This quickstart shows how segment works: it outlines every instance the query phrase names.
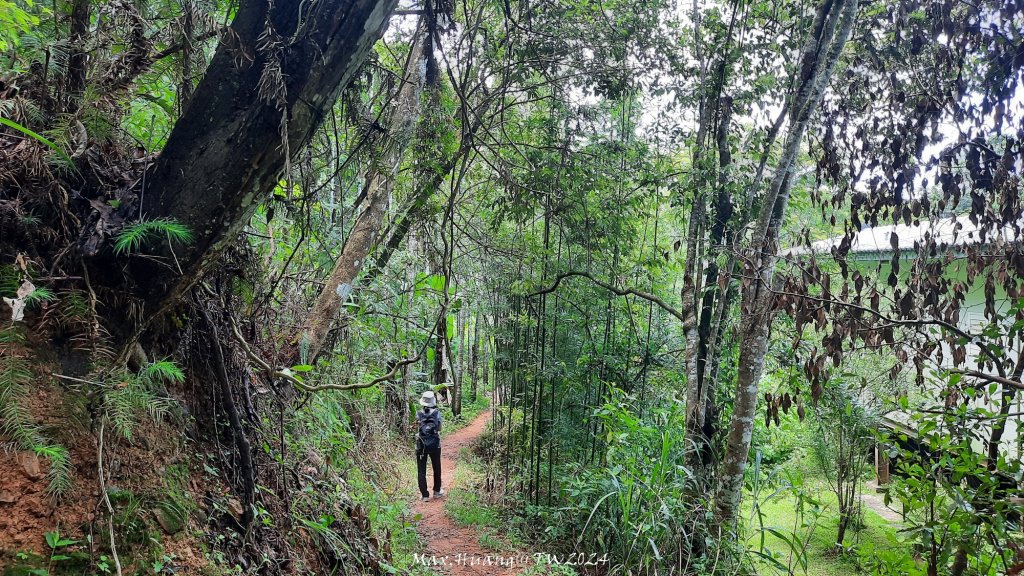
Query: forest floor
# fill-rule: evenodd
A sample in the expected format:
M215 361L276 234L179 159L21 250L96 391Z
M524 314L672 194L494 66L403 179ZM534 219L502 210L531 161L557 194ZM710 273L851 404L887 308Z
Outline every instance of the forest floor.
M434 499L424 502L417 498L411 505L412 513L419 518L417 529L423 543L423 551L421 555L437 572L451 576L506 575L518 574L523 565L518 562L507 562L513 566L501 565L517 555L485 548L481 543L481 536L473 526L461 524L454 519L449 508L445 506L445 500L461 490L475 490L474 486L463 486L457 479L464 475L456 474L461 450L470 448L485 430L492 417L492 411L488 409L479 415L467 425L449 436L442 436L442 454L441 463L443 487L447 493L444 499ZM431 473L428 463L428 484Z

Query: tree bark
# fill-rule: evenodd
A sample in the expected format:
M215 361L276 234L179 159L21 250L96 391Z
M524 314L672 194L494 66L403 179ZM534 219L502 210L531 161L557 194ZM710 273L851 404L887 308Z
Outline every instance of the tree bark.
M452 340L448 337L447 328L445 325L445 330L441 335L444 341L443 352L444 369L450 381L451 407L453 416L460 416L462 407L462 392L461 381L455 356L452 350Z
M67 79L66 109L71 111L78 110L78 101L85 89L87 77L87 65L88 55L85 47L90 19L90 0L75 0L72 6L70 25L70 43L71 47L68 58Z
M161 314L192 286L241 231L261 201L276 187L287 164L310 140L344 86L352 80L385 28L397 0L328 0L317 2L255 0L241 3L226 39L220 44L187 109L170 134L164 150L146 178L141 203L146 218L172 218L192 229L194 241L165 255L171 266L139 265L134 273L146 295L147 312L150 317Z
M357 278L378 238L394 187L398 170L413 135L415 125L420 115L420 100L425 81L426 61L429 57L430 41L424 42L426 29L422 22L415 34L403 74L403 84L399 90L395 109L391 115L385 141L366 174L365 207L356 220L331 273L303 326L294 339L301 356L311 361L318 355L340 309L354 289Z
M744 479L758 397L758 390L768 345L769 326L773 316L773 301L769 287L772 283L777 255L779 230L788 200L795 163L810 117L820 103L824 91L855 22L858 0L822 0L803 53L799 81L792 101L790 125L782 153L755 227L750 246L744 258L744 278L741 297L740 354L733 413L729 424L726 450L716 504L719 521L728 529L734 528L743 491Z
M477 399L479 363L480 355L480 326L481 316L478 311L473 317L473 334L471 356L469 364L470 390L470 401L475 403Z
M706 481L710 478L714 463L712 440L716 434L717 422L714 405L716 388L712 379L708 378L707 371L709 353L717 344L718 327L713 324L717 309L715 303L725 297L719 283L719 271L717 255L712 254L705 270L704 288L696 331L696 340L687 344L693 346L687 379L686 432L693 445L687 460L699 480ZM719 115L717 137L719 161L719 174L714 216L709 236L709 249L717 251L724 241L729 221L732 214L732 201L725 172L731 162L731 157L728 142L728 133L731 120L731 99L721 97L718 105Z

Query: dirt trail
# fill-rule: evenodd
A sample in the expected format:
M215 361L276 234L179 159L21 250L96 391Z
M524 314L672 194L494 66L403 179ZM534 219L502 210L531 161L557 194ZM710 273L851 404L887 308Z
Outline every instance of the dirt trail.
M486 549L479 544L479 535L473 528L460 526L446 514L444 507L444 499L432 499L426 503L418 499L411 506L413 513L422 515L417 529L425 545L422 554L445 564L433 566L437 571L452 576L515 575L523 566L511 567L501 565L497 558L510 559L514 554ZM466 427L450 435L442 435L442 484L446 493L461 487L453 487L451 483L461 448L469 446L479 437L492 417L492 411L488 410L476 418ZM427 470L428 484L432 484L429 461ZM488 566L487 557L495 560Z

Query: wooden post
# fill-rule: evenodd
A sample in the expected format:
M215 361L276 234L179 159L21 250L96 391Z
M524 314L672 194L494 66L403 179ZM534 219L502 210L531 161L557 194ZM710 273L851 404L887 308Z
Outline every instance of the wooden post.
M890 478L890 463L888 455L884 445L876 442L875 449L876 482L880 490L889 484Z

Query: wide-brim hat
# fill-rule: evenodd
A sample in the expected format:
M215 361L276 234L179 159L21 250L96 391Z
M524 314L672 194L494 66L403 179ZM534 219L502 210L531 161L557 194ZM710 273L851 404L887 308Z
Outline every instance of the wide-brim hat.
M424 391L419 400L420 406L431 407L436 407L437 403L434 391Z

